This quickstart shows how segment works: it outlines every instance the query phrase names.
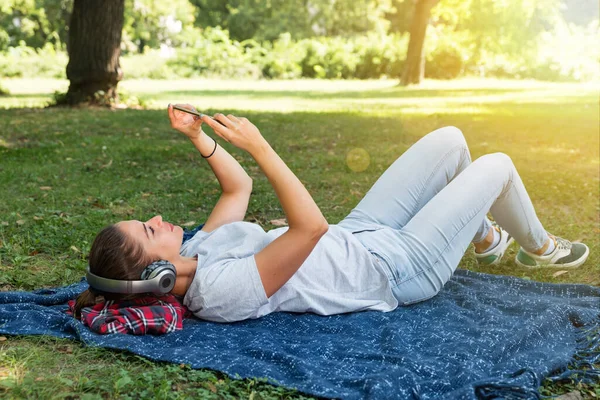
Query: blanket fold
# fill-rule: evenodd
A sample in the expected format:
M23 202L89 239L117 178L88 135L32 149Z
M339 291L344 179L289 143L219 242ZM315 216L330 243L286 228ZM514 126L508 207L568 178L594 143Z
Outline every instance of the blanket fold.
M65 287L27 292L0 292L0 334L19 335L50 335L83 341L86 345L127 350L154 360L188 364L193 368L208 368L221 371L232 377L268 377L270 382L318 396L353 399L365 398L382 399L435 399L540 398L538 388L544 378L559 379L576 376L578 380L591 382L600 378L600 372L594 365L600 362L600 288L586 285L541 283L512 277L491 275L459 270L434 299L387 313L372 311L324 317L312 314L273 313L260 319L228 324L211 323L192 318L183 320L183 329L162 336L104 335L97 334L66 313L67 303L88 287L85 280Z

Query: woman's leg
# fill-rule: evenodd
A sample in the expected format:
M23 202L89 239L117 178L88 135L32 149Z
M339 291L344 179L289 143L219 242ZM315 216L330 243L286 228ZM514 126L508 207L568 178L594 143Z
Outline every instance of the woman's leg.
M388 230L384 232L368 232L375 235L368 240L376 252L379 245L384 246L383 253L391 260L390 277L395 295L401 304L409 304L427 299L435 295L450 278L489 211L500 226L510 233L521 246L529 251L540 249L548 239L548 235L536 215L534 208L523 184L510 158L502 152L483 156L476 160L426 204L409 222L400 229Z
M358 204L338 225L353 232L378 229L385 226L400 230L439 192L471 164L471 158L466 141L460 130L454 127L445 127L432 132L420 139L395 161L381 176ZM488 218L483 218L472 239L479 241L485 238L492 226Z

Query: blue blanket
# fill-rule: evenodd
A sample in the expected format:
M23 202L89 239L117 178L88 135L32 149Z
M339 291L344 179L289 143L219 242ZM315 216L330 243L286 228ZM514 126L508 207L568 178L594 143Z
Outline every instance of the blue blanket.
M352 399L367 398L471 399L476 398L539 398L538 387L544 377L563 378L577 373L578 379L588 381L600 378L600 371L592 366L600 361L600 287L568 284L558 285L459 270L439 295L428 301L386 313L372 311L325 317L309 314L274 313L260 319L230 324L209 323L193 318L184 320L184 330L162 336L102 335L94 334L80 322L65 314L66 302L88 287L85 280L65 287L27 292L0 292L0 334L48 335L79 340L87 345L127 350L154 360L189 364L193 368L208 368L221 371L233 377L268 377L270 382L320 396Z

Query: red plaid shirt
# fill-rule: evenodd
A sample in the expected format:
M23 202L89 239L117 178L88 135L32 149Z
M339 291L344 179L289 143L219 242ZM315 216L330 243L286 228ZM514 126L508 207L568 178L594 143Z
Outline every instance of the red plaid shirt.
M169 333L174 331L183 329L183 319L190 315L189 311L175 296L167 294L159 297L148 296L126 301L113 301L109 300L90 307L84 307L81 311L81 321L93 331L100 334L119 333L130 333L136 335ZM76 300L69 300L67 313L72 316Z

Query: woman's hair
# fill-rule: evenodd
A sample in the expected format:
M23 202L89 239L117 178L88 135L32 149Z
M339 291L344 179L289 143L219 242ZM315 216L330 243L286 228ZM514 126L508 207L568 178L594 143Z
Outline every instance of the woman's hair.
M91 247L89 258L90 271L94 274L108 279L127 280L139 280L142 272L153 260L144 253L142 246L126 236L116 225L111 225L104 228L96 237ZM82 308L96 304L99 295L108 300L128 300L141 296L137 294L124 294L104 292L91 288L81 293L77 298L73 314L75 318L80 319Z

